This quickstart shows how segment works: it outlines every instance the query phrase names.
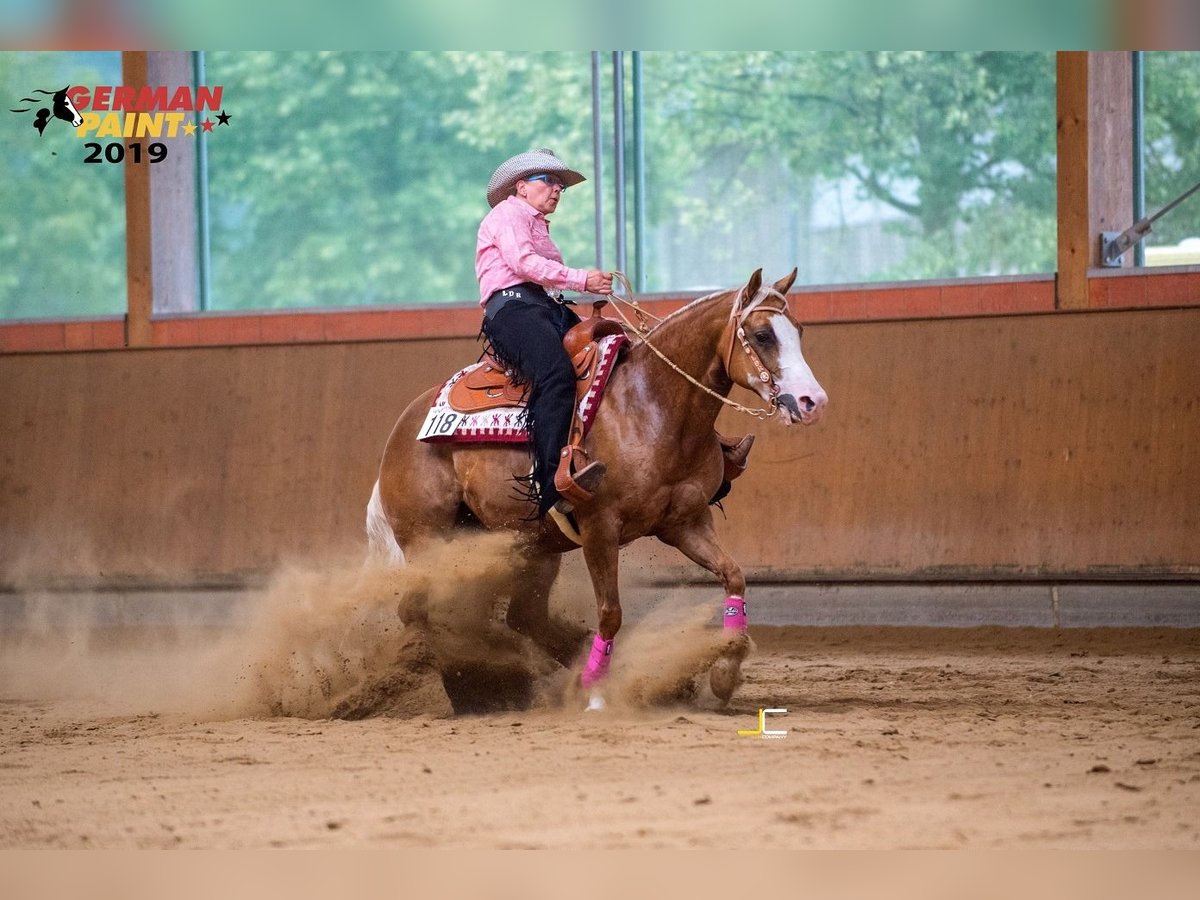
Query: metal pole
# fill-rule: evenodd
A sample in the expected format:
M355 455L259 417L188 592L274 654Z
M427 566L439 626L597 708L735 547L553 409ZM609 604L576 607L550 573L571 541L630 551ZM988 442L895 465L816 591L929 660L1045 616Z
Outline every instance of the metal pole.
M207 141L201 129L197 146L197 187L199 254L199 307L201 311L211 310L211 267L209 190L207 150ZM196 88L206 84L206 72L204 51L196 51L194 57L194 73Z
M626 227L625 182L624 148L625 144L624 91L624 66L623 51L613 51L612 57L613 69L614 115L614 154L616 265L618 271L627 272L625 231Z
M635 276L633 282L641 293L646 290L645 241L645 166L642 51L632 51L633 123L633 158L635 190L634 197L634 224Z
M1132 56L1133 94L1133 176L1133 221L1140 221L1145 215L1144 99L1144 51L1133 51ZM1141 267L1145 265L1145 247L1140 241L1135 247L1134 266Z
M594 164L593 190L594 194L594 216L596 268L603 269L604 259L603 206L602 178L603 166L601 103L601 68L599 51L591 51L592 137Z
M1200 181L1153 215L1143 218L1121 233L1106 231L1101 232L1101 266L1119 267L1121 256L1145 238L1152 230L1153 223L1200 190Z

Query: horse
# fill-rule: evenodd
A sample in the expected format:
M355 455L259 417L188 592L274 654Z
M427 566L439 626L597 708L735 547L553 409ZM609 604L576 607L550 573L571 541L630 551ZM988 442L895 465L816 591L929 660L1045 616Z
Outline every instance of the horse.
M34 126L42 135L51 116L63 120L76 127L82 124L82 117L67 94L69 86L55 92L38 89L35 93L52 96L53 108L44 108L38 109L35 119ZM37 104L43 102L26 96L21 102L27 102ZM12 109L11 112L29 112L30 106L19 109Z
M747 584L741 568L718 541L710 503L723 484L724 458L714 423L735 382L758 396L784 425L815 424L822 416L828 399L800 350L803 327L792 317L785 295L797 276L796 269L772 285L764 285L760 268L741 286L699 298L671 314L631 346L612 374L584 446L589 458L605 461L609 471L591 501L574 509L577 534L594 590L598 627L592 650L603 657L584 671L583 685L590 693L589 708L602 708L604 676L623 617L618 585L618 549L639 538L652 535L717 576L726 592L725 625L741 631L736 649L709 673L713 692L726 702L740 682L740 664L748 650L743 600ZM367 510L369 554L387 563L400 564L427 543L465 525L518 532L514 575L517 585L506 615L506 624L567 667L579 656L584 635L549 618L549 594L565 553L578 548L555 522L531 519L531 501L513 490L513 479L530 471L530 454L524 445L418 442L417 436L437 387L419 395L399 417L387 441Z

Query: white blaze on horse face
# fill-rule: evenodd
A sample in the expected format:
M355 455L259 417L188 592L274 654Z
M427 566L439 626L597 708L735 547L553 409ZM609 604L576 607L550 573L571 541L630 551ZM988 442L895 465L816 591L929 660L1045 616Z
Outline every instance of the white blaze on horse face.
M69 122L73 127L77 127L82 124L82 117L70 98L64 94L62 101L64 107L70 114Z
M776 379L783 421L789 425L798 422L808 425L817 422L821 417L828 400L826 393L816 379L802 353L800 335L795 325L784 315L771 316L772 325L779 347L779 372Z

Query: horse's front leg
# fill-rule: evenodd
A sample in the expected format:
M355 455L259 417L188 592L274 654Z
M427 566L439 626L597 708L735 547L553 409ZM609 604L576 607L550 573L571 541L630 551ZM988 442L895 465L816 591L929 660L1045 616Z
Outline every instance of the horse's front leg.
M581 678L581 684L589 694L588 709L601 709L605 705L598 688L610 666L615 636L620 628L622 620L618 582L619 543L616 529L602 528L589 528L584 534L583 552L592 582L597 606L598 626Z
M710 670L710 685L715 695L723 701L727 701L741 682L740 666L751 646L747 636L748 620L745 604L746 581L741 568L718 541L710 510L705 508L699 515L685 523L660 530L657 535L663 542L678 549L690 559L721 578L726 595L722 612L723 627L732 639L725 651Z
M723 616L724 628L745 632L748 624L744 600L746 582L741 568L718 541L713 523L711 512L706 508L695 518L683 524L664 529L657 533L659 539L681 551L684 555L720 578L727 594Z

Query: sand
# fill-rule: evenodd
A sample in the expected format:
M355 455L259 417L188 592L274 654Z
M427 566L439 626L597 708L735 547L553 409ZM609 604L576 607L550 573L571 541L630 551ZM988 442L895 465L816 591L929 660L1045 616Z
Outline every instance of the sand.
M745 681L725 708L675 677L717 646L705 622L680 613L634 625L619 638L609 710L586 714L569 678L518 652L503 664L533 673L533 691L496 680L498 703L533 703L531 708L456 715L431 667L439 649L435 629L397 628L379 589L340 588L351 601L330 605L331 580L310 574L292 576L268 615L223 631L175 629L169 635L76 633L68 655L45 634L8 639L0 668L0 848L512 847L600 848L741 847L1195 848L1200 842L1200 631L1180 629L1041 629L751 628L754 648L743 668ZM328 718L347 697L357 697L362 720ZM764 720L783 736L739 735L757 728L760 708L781 709ZM372 689L384 702L362 704Z

